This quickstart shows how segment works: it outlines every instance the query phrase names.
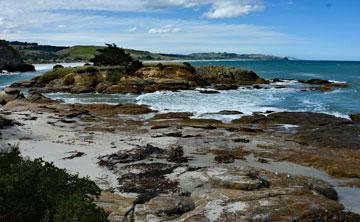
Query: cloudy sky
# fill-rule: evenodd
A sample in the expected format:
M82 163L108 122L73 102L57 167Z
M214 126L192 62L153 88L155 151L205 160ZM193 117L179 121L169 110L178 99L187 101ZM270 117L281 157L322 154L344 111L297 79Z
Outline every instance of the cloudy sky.
M329 59L360 60L360 0L200 0L0 0L0 39L38 42L42 44L65 45L101 45L112 42L124 47L168 53L217 52L260 53L284 56L291 56L304 59Z

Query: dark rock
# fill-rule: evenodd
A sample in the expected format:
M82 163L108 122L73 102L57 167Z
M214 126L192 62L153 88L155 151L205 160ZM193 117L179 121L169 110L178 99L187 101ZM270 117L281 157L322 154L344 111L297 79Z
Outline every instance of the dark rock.
M360 113L356 114L351 114L349 115L352 121L358 123L360 122Z
M265 87L258 85L254 85L253 88L256 89L263 89Z
M222 110L222 111L215 113L209 113L209 114L224 115L239 115L243 114L242 112L238 111L226 110Z
M163 129L172 127L168 125L155 125L151 127L152 130Z
M60 64L56 64L58 65L53 66L53 70L59 69L63 69L64 67L64 66Z
M337 199L338 201L338 195L335 189L330 185L326 183L319 180L313 180L309 185L310 189L315 191L320 194L328 198L336 201Z
M14 124L14 122L12 120L5 118L4 117L0 115L0 129L2 129L6 127L13 126Z
M269 161L263 158L258 158L258 160L257 161L261 163L268 163Z
M215 84L214 87L216 90L235 90L239 88L239 86L238 85L230 84Z
M200 90L199 92L203 94L218 94L221 92L214 90Z
M66 115L66 118L70 118L70 119L83 116L84 115L88 115L91 113L87 110L82 110L84 111L74 112Z
M198 127L201 128L208 130L214 130L218 128L212 125L208 125L204 127Z
M194 114L187 112L171 112L167 113L163 113L157 114L151 119L154 120L171 119L190 119L190 117Z
M272 80L274 81L272 82L276 83L278 82L282 82L284 81L277 78L276 78Z
M80 157L87 155L86 154L82 152L74 151L75 152L71 152L69 153L73 153L73 154L67 157L63 158L63 160L68 160Z
M331 82L327 80L315 79L311 79L309 80L299 80L300 83L315 85L322 85L331 83Z
M251 141L249 139L239 138L235 139L233 139L234 142L239 143L248 143Z

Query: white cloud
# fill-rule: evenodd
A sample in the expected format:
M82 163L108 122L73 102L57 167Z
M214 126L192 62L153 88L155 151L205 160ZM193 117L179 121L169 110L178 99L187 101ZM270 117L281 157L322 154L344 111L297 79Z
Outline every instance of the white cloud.
M126 32L131 33L133 33L137 31L137 27L133 27L128 29L127 28Z
M175 28L171 25L166 25L161 28L157 29L153 28L149 29L148 33L150 34L154 34L171 33L177 33L182 31L182 29L178 27L175 27Z
M224 0L222 1L218 1L214 2L213 6L210 11L204 14L205 17L213 19L228 18L232 18L247 15L253 12L256 12L263 11L265 8L264 4L256 3L253 1L240 1L228 0Z

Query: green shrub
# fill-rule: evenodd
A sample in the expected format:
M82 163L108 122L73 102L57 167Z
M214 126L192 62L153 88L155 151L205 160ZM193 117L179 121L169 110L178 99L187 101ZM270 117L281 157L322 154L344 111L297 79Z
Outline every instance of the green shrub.
M135 60L131 57L129 53L126 53L124 49L118 47L114 44L105 44L108 46L105 48L101 48L97 50L97 53L90 61L94 63L95 66L121 66L125 67L127 74L131 74L135 73L138 69L142 68L143 66L142 62Z
M90 73L95 74L99 72L99 71L96 67L90 66L84 66L86 67L81 67L77 68L76 73L82 74L83 73Z
M126 74L125 74L123 69L119 68L116 68L108 70L108 77L107 81L109 81L113 84L115 85L119 82L122 77L126 76Z
M76 175L71 175L64 170L56 167L52 164L39 159L32 161L22 159L17 148L13 148L7 151L0 151L0 221L13 222L56 222L60 221L67 222L81 222L90 221L103 222L107 221L108 214L102 209L98 208L92 201L99 196L101 192L100 188L93 182L86 178L81 178Z

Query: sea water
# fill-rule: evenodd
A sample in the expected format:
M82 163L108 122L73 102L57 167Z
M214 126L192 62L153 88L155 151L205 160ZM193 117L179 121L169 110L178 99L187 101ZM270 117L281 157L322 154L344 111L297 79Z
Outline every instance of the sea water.
M214 118L226 121L239 117L239 115L232 116L212 114L224 110L234 110L249 114L254 112L275 111L307 111L327 113L342 117L348 118L348 114L360 112L360 62L328 61L190 61L193 66L213 65L235 67L252 70L262 77L268 79L278 78L287 80L284 82L275 84L287 86L284 88L276 88L272 86L259 89L253 89L245 87L241 87L237 90L220 91L220 94L202 94L196 90L173 92L162 92L148 93L140 95L124 94L114 94L110 95L94 94L83 94L79 95L62 93L58 93L48 94L49 97L56 99L62 99L66 102L71 103L107 103L111 104L124 103L135 103L148 105L154 109L165 112L170 111L192 112L196 117L205 118ZM341 88L328 92L323 92L311 90L303 90L311 87L299 83L294 80L306 80L316 78L342 82L346 82L351 85L347 88ZM30 79L45 72L53 66L51 65L36 65L37 72L4 74L0 74L0 87L4 87L16 81L24 79ZM73 66L78 64L67 64Z

